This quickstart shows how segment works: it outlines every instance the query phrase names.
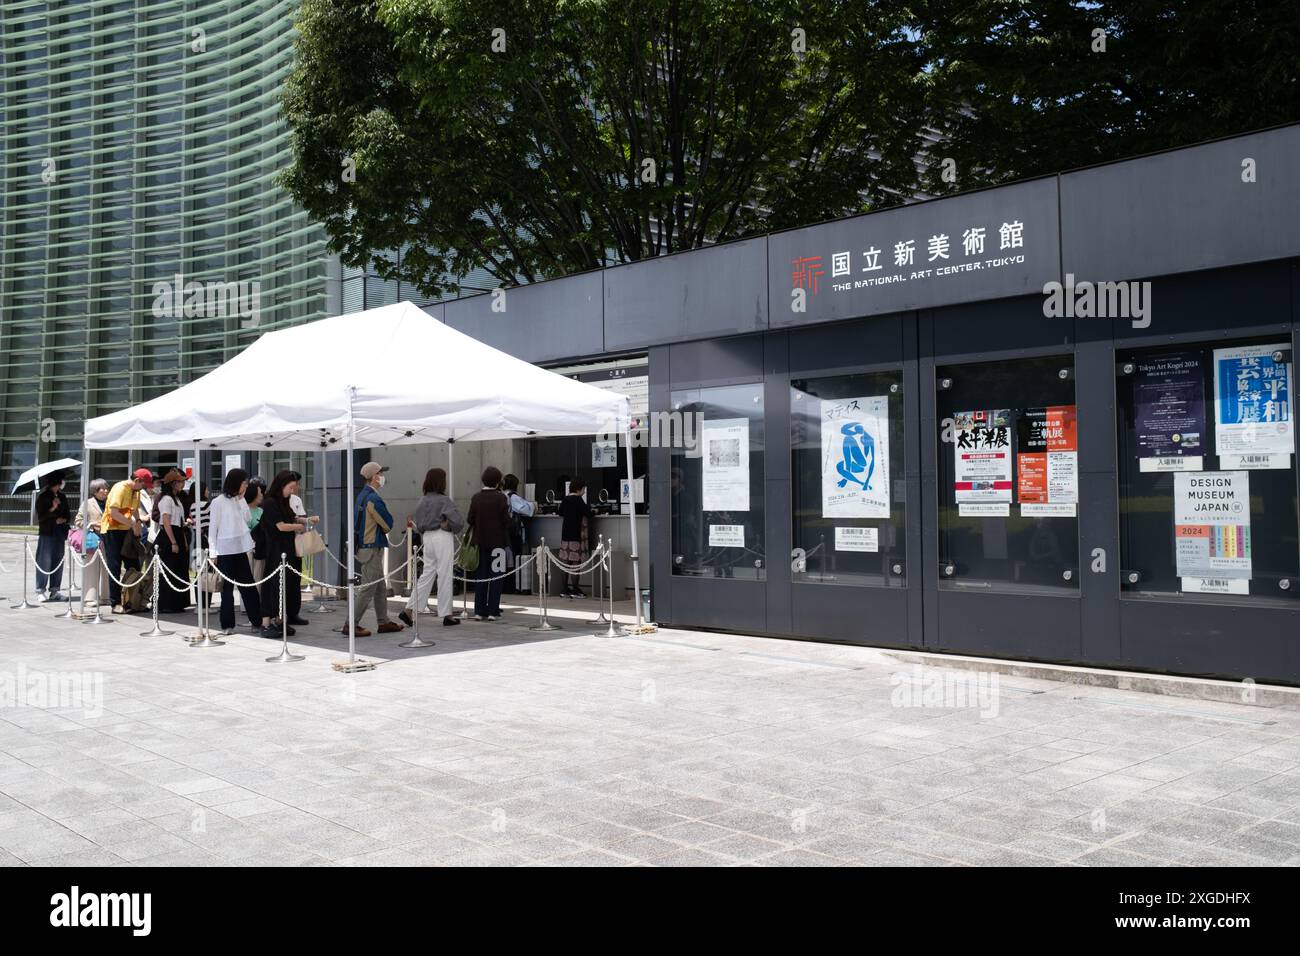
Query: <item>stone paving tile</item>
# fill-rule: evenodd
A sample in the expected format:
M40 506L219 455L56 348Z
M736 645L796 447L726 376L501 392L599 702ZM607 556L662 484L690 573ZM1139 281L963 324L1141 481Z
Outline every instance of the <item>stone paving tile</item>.
M908 669L881 650L668 630L648 639L598 639L565 607L565 630L543 640L526 629L535 616L511 612L494 624L467 623L429 651L404 651L390 638L364 639L358 651L385 663L375 672L342 676L329 668L346 643L314 620L291 643L309 659L289 667L267 667L262 639L241 631L221 649L192 650L176 638L141 640L134 622L86 631L77 623L0 609L0 672L97 673L104 691L96 709L62 701L0 710L0 865L868 865L1296 865L1300 860L1300 713L1004 677L996 717L973 708L893 707L891 677ZM0 534L0 561L13 564L17 542ZM0 589L16 594L19 580L0 572Z

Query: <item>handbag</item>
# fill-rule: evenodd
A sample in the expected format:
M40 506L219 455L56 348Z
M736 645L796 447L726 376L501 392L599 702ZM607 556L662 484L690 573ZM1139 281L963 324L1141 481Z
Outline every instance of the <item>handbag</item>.
M72 528L67 535L67 543L76 554L83 554L84 542L84 533L82 529L78 528Z
M467 572L478 569L480 557L479 546L471 541L473 529L467 528L463 534L458 546L455 558L455 563Z
M322 535L312 528L295 537L295 551L298 557L302 558L319 553L325 550L326 546Z

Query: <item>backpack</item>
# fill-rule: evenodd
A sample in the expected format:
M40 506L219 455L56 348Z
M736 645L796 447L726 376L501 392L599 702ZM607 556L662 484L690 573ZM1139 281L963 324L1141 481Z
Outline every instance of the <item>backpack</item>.
M133 611L143 611L146 607L151 596L152 586L152 578L137 570L129 570L123 575L122 600L122 605Z

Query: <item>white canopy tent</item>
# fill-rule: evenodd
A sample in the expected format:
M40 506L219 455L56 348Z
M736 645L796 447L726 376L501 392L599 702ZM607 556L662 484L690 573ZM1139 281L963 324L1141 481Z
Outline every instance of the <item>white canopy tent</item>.
M347 449L347 501L355 502L353 448L524 437L627 433L628 480L633 480L628 398L554 373L499 351L444 324L407 301L264 334L241 353L199 379L145 403L85 422L85 448L150 449L330 451ZM634 509L629 509L635 601L640 626L640 581ZM349 622L354 624L353 521L348 517ZM355 638L349 625L350 654L355 657ZM84 464L82 489L89 485Z

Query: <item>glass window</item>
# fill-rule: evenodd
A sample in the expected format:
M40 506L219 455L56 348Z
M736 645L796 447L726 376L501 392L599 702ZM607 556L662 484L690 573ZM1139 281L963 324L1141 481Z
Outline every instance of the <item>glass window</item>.
M763 386L759 383L676 391L671 395L673 428L670 482L674 574L757 580L765 580L764 519L764 449Z
M1078 591L1078 455L1073 360L1069 357L1048 357L944 367L937 369L939 436L939 584L946 588L978 588L1008 591Z
M1195 594L1198 600L1227 603L1293 600L1298 583L1297 496L1290 387L1292 367L1290 342L1282 338L1167 347L1118 355L1119 475L1122 589L1129 594Z
M905 570L904 438L902 374L901 370L791 381L792 494L793 498L792 571L795 582L895 586L903 586Z

